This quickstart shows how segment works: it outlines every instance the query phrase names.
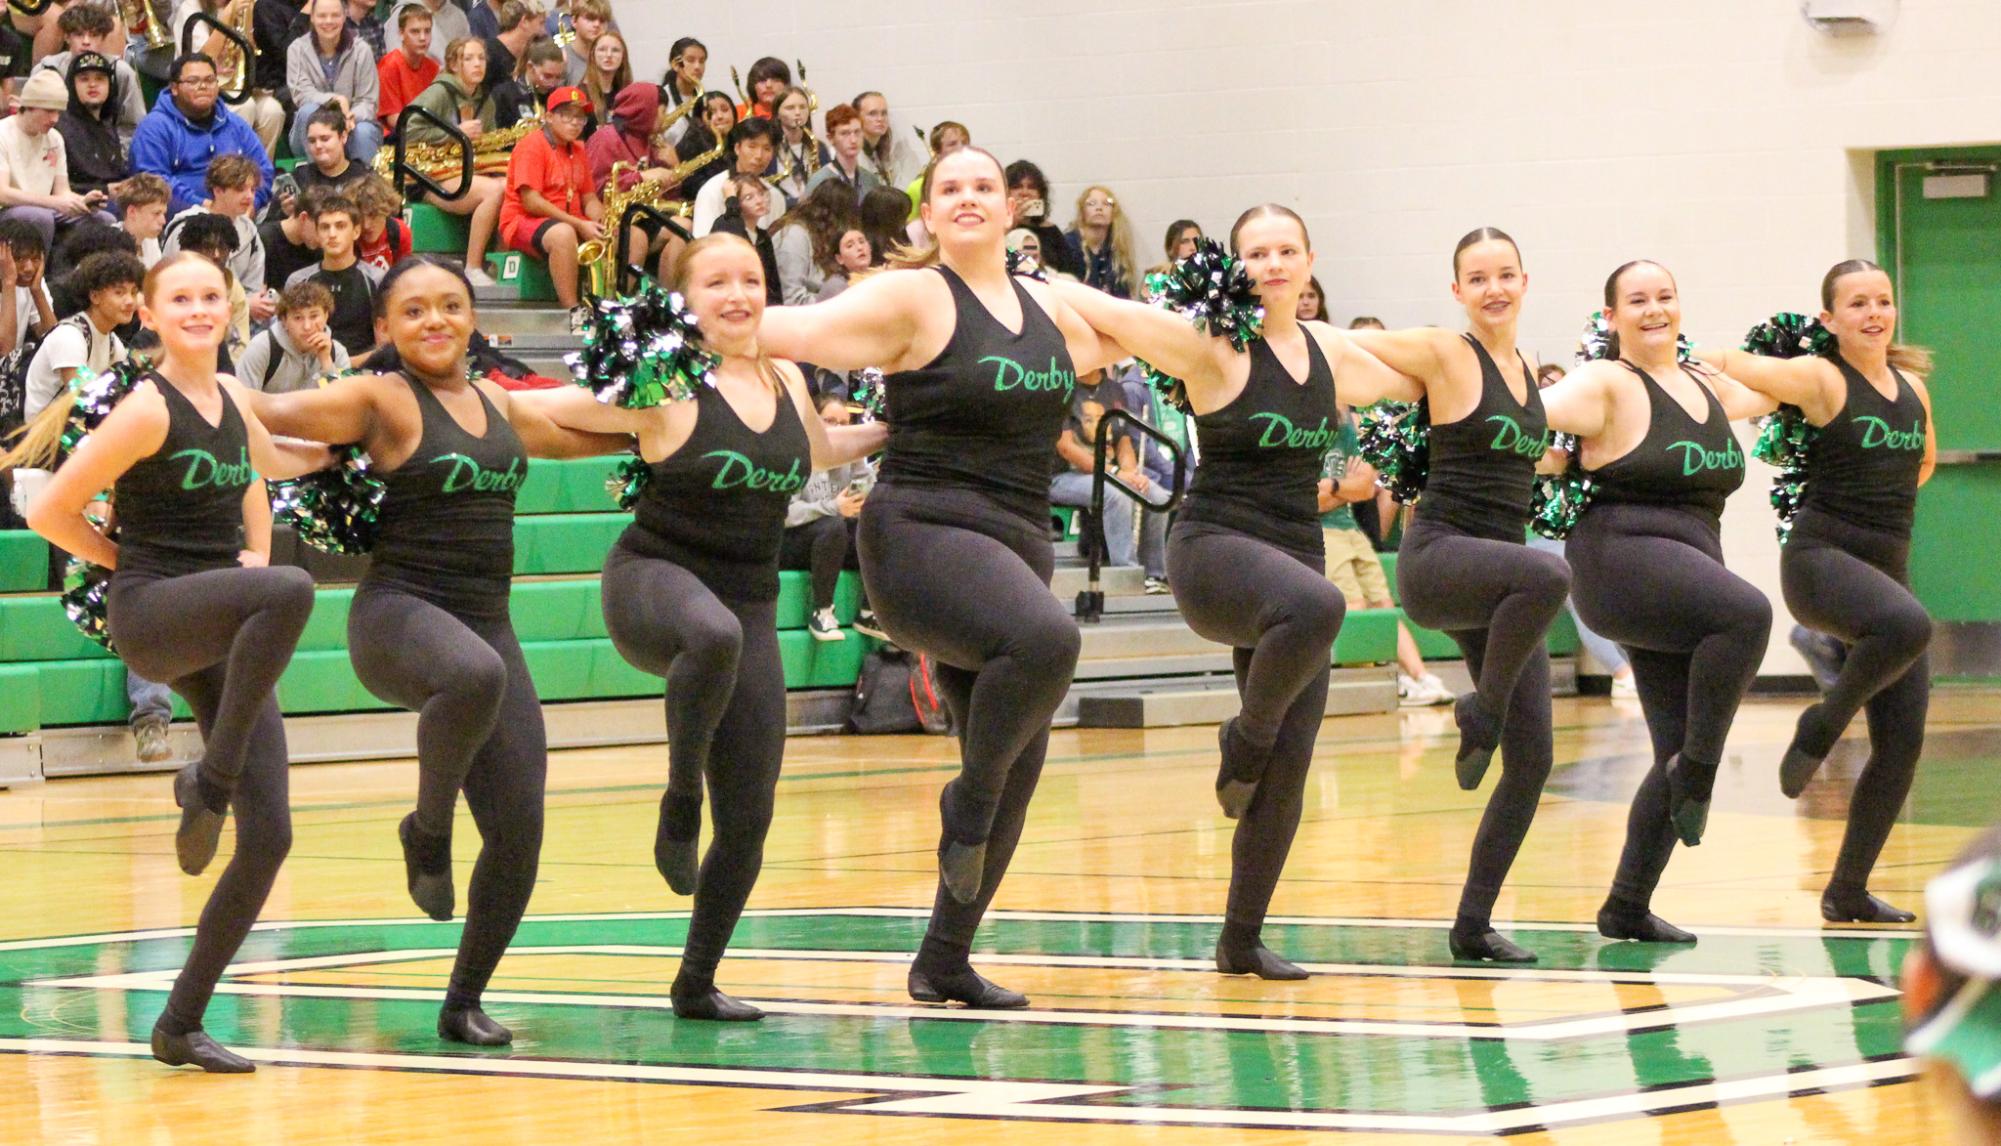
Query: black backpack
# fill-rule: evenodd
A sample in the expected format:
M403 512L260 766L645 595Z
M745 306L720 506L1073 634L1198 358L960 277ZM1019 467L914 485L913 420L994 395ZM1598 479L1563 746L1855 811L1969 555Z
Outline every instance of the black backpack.
M930 657L885 644L866 656L856 683L846 731L858 734L888 734L921 732L940 734L949 731L949 719L936 686Z

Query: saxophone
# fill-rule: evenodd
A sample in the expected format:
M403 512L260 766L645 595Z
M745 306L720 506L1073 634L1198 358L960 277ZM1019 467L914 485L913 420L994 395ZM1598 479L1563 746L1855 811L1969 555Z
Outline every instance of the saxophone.
M621 174L638 169L638 165L623 160L612 163L602 195L604 210L601 220L605 233L599 238L588 241L578 248L578 263L587 271L588 292L599 298L610 297L616 285L617 228L622 225L624 213L631 204L643 202L656 207L663 207L668 184L663 179L643 180L624 190L619 189Z
M540 118L524 118L509 128L485 132L473 140L474 176L504 176L508 167L511 150L532 131L542 126ZM404 164L437 181L458 176L462 170L460 145L455 140L410 142L404 144ZM385 146L379 150L373 163L374 172L393 183L395 147Z

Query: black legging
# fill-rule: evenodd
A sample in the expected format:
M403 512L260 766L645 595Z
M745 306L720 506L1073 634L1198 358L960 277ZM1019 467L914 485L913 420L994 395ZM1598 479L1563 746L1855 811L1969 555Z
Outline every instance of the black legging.
M350 656L359 680L377 697L418 713L418 825L430 836L449 839L458 792L462 789L483 842L469 885L465 923L446 998L446 1008L475 1008L524 915L537 877L544 822L547 746L540 701L509 618L460 616L396 589L365 583L353 599L348 622Z
M1242 708L1236 728L1270 756L1232 842L1232 876L1225 920L1253 931L1261 926L1300 820L1304 786L1326 705L1332 646L1345 614L1345 599L1324 574L1324 559L1289 553L1268 543L1229 530L1183 522L1172 530L1167 549L1168 575L1183 616L1197 635L1231 647Z
M283 721L273 690L310 616L314 600L311 576L296 568L227 568L168 578L137 574L114 575L108 598L109 627L121 657L141 675L166 682L190 704L206 746L199 773L228 789L238 835L234 852L203 909L189 954L171 992L160 1024L176 1035L198 1029L217 982L255 922L291 845L287 748Z
M1695 796L1706 798L1741 699L1756 677L1771 628L1772 608L1765 594L1724 567L1717 524L1694 510L1609 503L1590 508L1569 537L1566 556L1574 571L1573 597L1582 622L1620 645L1629 658L1654 749L1654 762L1635 797L1612 897L1629 911L1643 915L1678 837L1671 821L1667 764L1678 753L1696 778Z
M1546 632L1569 592L1569 569L1563 558L1513 542L1477 538L1449 526L1426 522L1421 511L1405 537L1396 567L1402 608L1415 624L1447 633L1461 649L1487 711L1502 715L1500 747L1503 771L1478 828L1455 929L1482 932L1490 925L1492 907L1530 827L1553 761L1551 701Z
M1850 648L1836 683L1800 720L1801 743L1824 757L1858 711L1865 711L1871 753L1851 799L1847 830L1829 887L1856 893L1863 889L1909 792L1923 744L1930 685L1928 650L1932 620L1910 591L1908 577L1909 537L1859 528L1810 511L1802 511L1781 554L1781 583L1787 607L1801 623L1843 640Z
M784 532L780 555L780 568L788 570L809 570L811 606L815 611L832 607L841 570L859 568L854 540L857 529L857 519L823 515L800 526L787 528Z
M1051 720L1069 688L1080 648L1078 626L1048 588L1055 562L1045 528L1039 528L970 491L878 485L862 512L859 539L862 570L871 605L896 644L928 653L937 661L937 680L961 735L962 771L948 788L946 832L963 844L987 843L980 890L971 903L960 903L940 883L926 939L933 951L942 945L961 957L1002 879L1018 840L1045 757Z
M710 799L713 837L702 863L680 971L688 983L710 983L762 866L764 841L770 827L786 732L785 679L778 647L774 601L726 602L690 570L665 560L642 556L621 545L613 547L603 569L603 608L609 635L621 655L637 669L664 677L669 748L669 798L690 795L699 800L705 775Z

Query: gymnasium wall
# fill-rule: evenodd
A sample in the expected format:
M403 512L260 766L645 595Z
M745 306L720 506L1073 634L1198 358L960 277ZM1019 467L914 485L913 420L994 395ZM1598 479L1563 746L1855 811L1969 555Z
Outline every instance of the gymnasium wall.
M709 86L728 90L729 70L766 53L805 61L811 84L831 102L872 86L888 93L899 131L953 117L1005 160L1027 155L1055 182L1053 214L1067 225L1086 180L1110 184L1137 225L1142 260L1156 260L1165 223L1184 214L1220 234L1244 207L1270 198L1296 206L1311 222L1333 314L1375 313L1394 325L1461 322L1448 294L1450 245L1474 225L1499 225L1520 239L1532 280L1524 343L1547 358L1567 360L1607 272L1627 257L1653 257L1672 267L1685 291L1686 329L1697 341L1732 339L1774 308L1813 309L1819 274L1840 257L1875 255L1872 152L1882 148L2001 141L2001 103L1991 81L2001 42L2001 5L1989 0L1906 0L1887 35L1834 40L1807 26L1796 0L1702 0L1644 5L1605 0L1202 2L1195 0L1038 0L939 4L778 0L699 8L699 19L638 20L620 3L640 74L658 78L675 35L695 33L710 46ZM1778 599L1777 552L1764 499L1769 474L1758 468L1724 526L1731 564ZM1799 672L1781 603L1765 673Z

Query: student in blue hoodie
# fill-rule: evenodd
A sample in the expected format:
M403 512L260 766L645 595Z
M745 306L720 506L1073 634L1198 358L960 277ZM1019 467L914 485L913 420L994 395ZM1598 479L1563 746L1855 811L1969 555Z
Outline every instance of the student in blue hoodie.
M218 155L240 153L255 161L261 174L254 201L260 211L268 201L273 177L272 161L251 126L219 102L215 63L206 55L188 52L173 60L168 85L160 94L154 108L137 129L132 144L133 170L162 175L172 187L170 216L202 202L208 197L204 179L209 165Z

